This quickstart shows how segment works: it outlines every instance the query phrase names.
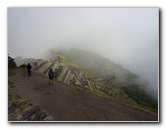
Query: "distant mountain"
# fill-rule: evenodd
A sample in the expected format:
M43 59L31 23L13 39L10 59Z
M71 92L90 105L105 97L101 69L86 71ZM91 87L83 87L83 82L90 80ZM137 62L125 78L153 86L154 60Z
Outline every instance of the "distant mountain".
M138 78L138 76L134 74L133 74L127 70L122 67L122 66L115 63L106 58L103 57L96 53L93 53L82 50L76 49L71 49L65 53L64 54L65 58L67 58L71 60L73 62L77 64L83 68L89 70L95 71L99 76L103 77L111 76L115 76L119 78L121 82L126 80L129 81L129 80L131 81L137 78Z
M147 82L143 80L141 80L139 76L122 67L122 66L115 63L108 59L101 56L101 55L83 50L77 49L70 49L70 50L63 52L58 52L59 54L64 56L64 60L67 60L71 65L71 62L80 67L77 68L80 69L86 76L90 81L92 83L99 89L109 94L116 99L119 99L125 101L131 101L131 102L144 104L150 102L149 106L157 108L157 101L152 98L148 93L146 88ZM143 102L145 98L149 101L144 102ZM130 92L135 92L131 94ZM140 93L141 94L143 95L141 97ZM141 100L137 99L140 98ZM135 96L137 97L132 97Z
M110 96L111 98L124 102L131 104L140 105L152 108L156 110L157 110L158 106L158 102L146 92L146 88L147 82L142 81L139 76L122 67L122 66L115 63L106 58L102 57L101 55L83 50L77 49L71 49L67 51L56 51L52 50L48 53L47 58L47 60L38 59L34 60L31 62L34 68L34 70L47 76L47 73L50 67L52 67L54 71L57 81L61 82L68 85L74 85L84 87L98 94L106 94ZM24 62L26 62L25 60L24 58Z

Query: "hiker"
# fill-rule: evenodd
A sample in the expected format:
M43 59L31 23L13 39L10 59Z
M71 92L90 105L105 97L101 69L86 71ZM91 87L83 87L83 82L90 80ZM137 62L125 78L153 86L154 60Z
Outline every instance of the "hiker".
M48 73L49 79L49 84L53 84L54 73L52 69L51 67Z
M27 66L28 75L31 76L31 69L32 67L29 62Z

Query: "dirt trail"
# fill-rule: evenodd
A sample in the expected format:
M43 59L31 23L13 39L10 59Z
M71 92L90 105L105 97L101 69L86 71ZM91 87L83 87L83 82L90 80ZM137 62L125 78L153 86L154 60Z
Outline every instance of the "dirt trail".
M33 103L38 103L41 109L45 109L48 113L54 117L56 121L156 121L158 120L158 116L140 109L139 109L121 104L105 98L97 96L89 92L68 86L63 85L55 81L53 85L48 85L48 79L33 72L31 77L28 77L26 71L21 69L17 69L16 71L16 75L9 77L9 78L13 83L14 87L14 91L15 91L20 94L23 98L27 99Z

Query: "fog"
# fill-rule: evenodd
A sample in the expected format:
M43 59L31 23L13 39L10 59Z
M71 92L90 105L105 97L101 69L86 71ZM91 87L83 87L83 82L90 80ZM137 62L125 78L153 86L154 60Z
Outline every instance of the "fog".
M36 58L43 58L48 50L52 48L57 50L62 49L78 48L93 52L97 52L104 57L108 58L113 61L134 73L135 73L146 79L150 82L149 88L157 95L158 91L158 73L159 47L159 8L8 8L8 52L10 56L14 58L18 56L25 58L29 57Z

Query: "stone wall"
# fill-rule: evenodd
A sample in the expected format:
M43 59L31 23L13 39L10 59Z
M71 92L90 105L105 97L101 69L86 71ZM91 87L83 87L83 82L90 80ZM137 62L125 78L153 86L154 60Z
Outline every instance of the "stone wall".
M9 85L8 90L8 121L54 121L54 118L48 114L45 110L41 110L38 104L33 104L28 101L28 100L22 98L19 94L15 93L12 89L12 86Z
M65 84L74 85L83 87L88 88L90 88L90 86L88 82L88 81L85 76L79 69L72 66L65 66L62 62L61 64L57 58L54 59L45 61L42 61L46 63L42 63L37 61L36 64L41 64L43 65L39 65L36 70L37 70L37 72L41 73L46 76L48 76L48 72L50 67L52 67L52 68L54 72L55 78L56 80Z
M74 85L79 86L91 89L90 84L89 86L88 80L85 76L78 68L71 66L67 66L59 61L62 59L58 56L57 58L55 55L55 57L51 59L53 60L42 60L36 59L36 62L30 62L31 64L35 64L33 68L36 72L40 73L48 77L48 73L50 66L53 69L55 77L56 80L65 84L72 85Z

